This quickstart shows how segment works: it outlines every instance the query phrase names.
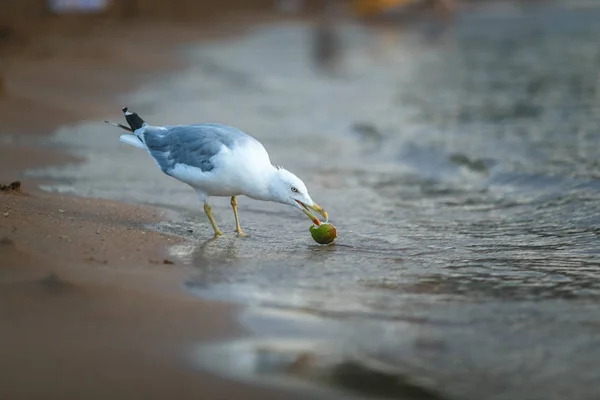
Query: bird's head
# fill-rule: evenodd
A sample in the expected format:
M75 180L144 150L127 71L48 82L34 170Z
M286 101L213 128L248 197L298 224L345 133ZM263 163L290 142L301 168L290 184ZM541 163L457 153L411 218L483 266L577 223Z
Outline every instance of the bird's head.
M325 210L315 203L310 196L304 182L294 174L280 167L276 167L270 190L274 201L296 207L302 211L312 220L315 225L320 225L319 219L310 211L315 211L328 220L328 216Z

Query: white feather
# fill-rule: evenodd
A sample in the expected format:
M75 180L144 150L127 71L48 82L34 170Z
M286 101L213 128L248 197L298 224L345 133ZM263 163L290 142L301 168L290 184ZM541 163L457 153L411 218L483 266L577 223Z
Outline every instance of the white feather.
M124 134L120 136L120 141L127 144L137 147L141 149L146 149L146 147L140 140L137 136L129 134Z

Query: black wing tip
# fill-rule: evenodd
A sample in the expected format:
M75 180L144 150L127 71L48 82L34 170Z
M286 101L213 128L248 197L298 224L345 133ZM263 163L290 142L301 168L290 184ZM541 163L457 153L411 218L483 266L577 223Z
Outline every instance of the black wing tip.
M123 107L122 110L124 114L126 120L132 131L142 128L145 123L145 122L138 114L134 112L130 112L127 107Z

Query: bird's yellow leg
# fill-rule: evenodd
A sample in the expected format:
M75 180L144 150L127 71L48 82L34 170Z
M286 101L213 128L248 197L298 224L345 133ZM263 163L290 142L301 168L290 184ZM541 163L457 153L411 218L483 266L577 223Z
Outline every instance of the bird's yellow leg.
M204 210L213 228L215 237L221 236L222 234L220 230L218 228L214 219L212 215L212 211L210 206L206 201L204 204Z
M231 199L231 205L233 209L234 214L236 223L236 231L238 235L239 236L243 237L248 236L242 230L239 222L239 218L237 210L237 203L236 196L232 196Z

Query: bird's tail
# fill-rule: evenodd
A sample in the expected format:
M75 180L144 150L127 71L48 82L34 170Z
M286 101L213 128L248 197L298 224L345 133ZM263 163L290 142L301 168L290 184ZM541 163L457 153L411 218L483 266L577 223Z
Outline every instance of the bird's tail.
M148 124L136 113L131 113L126 106L122 110L129 127L119 123L116 123L105 120L105 123L115 126L132 133Z
M134 131L143 127L146 123L137 113L133 113L129 111L127 107L124 107L122 110L124 114L126 120L132 131Z
M106 121L105 122L109 124L122 129L130 133L124 134L120 136L120 141L133 146L144 149L146 148L143 139L140 135L142 131L136 133L137 130L147 125L147 123L136 113L129 112L127 107L122 108L126 120L129 126L125 126L123 124Z

